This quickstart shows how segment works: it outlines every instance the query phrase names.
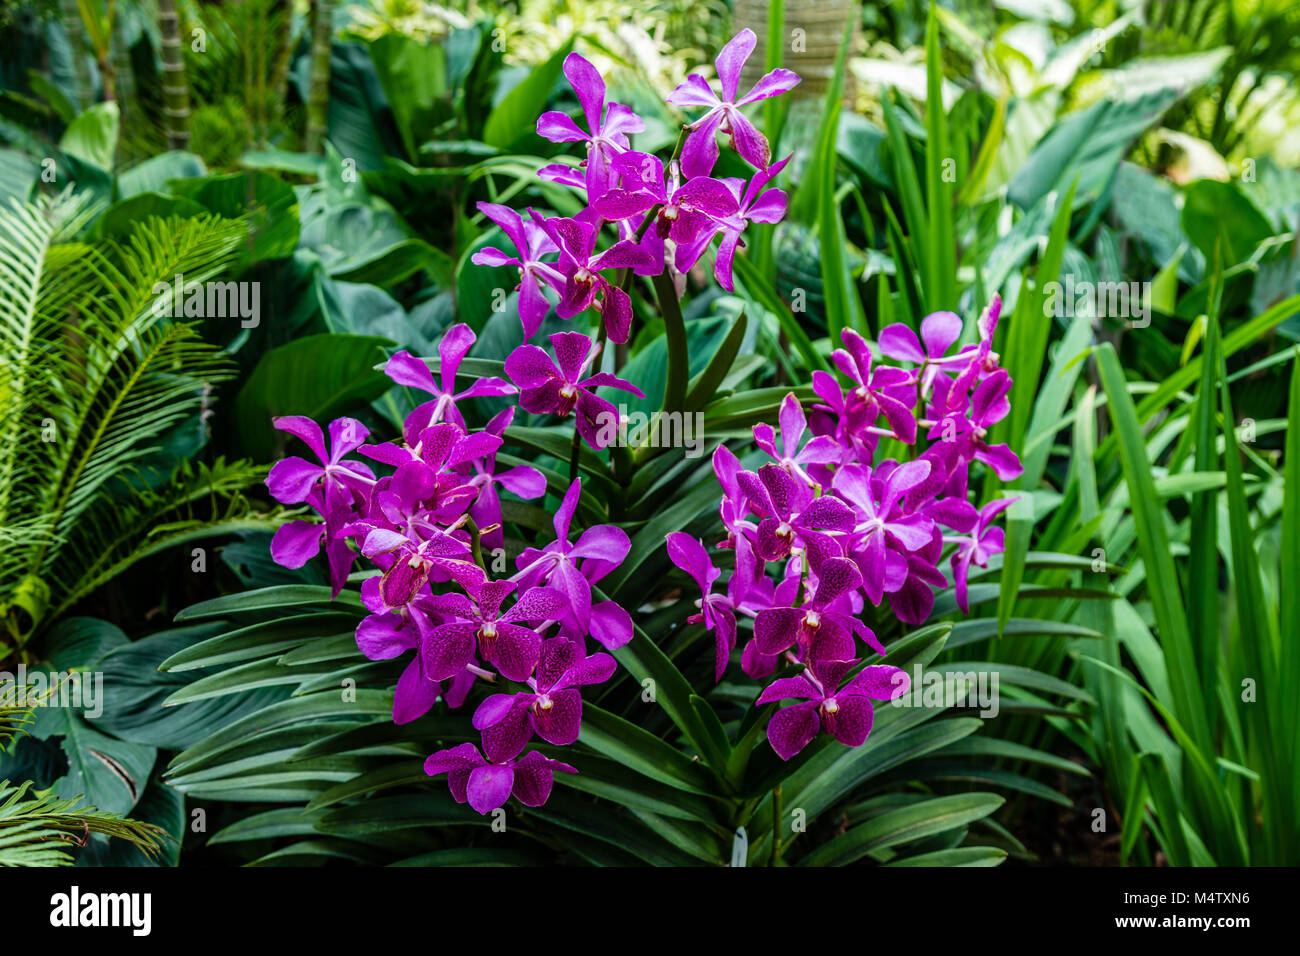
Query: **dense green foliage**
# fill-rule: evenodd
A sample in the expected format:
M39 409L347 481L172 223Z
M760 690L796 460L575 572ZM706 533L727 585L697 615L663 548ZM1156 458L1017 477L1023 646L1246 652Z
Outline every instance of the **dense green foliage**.
M167 53L158 3L93 0L17 7L0 24L8 56L0 77L0 667L104 674L103 716L43 705L0 758L0 864L69 862L32 834L95 832L77 862L319 864L728 864L743 826L750 863L977 865L1043 859L1042 819L1071 830L1061 862L1271 865L1300 863L1300 474L1300 271L1296 112L1295 6L1283 3L1129 2L847 4L848 23L810 24L805 48L782 42L810 5L649 3L406 4L178 3L180 49ZM637 637L617 653L619 673L587 699L583 732L550 804L512 814L506 835L427 781L424 756L476 736L468 713L444 708L403 727L391 722L395 662L368 662L357 651L361 574L332 602L323 567L283 570L267 554L270 533L288 516L259 484L283 445L272 415L357 416L386 441L418 400L377 371L397 348L431 357L444 330L466 322L479 337L460 378L496 375L521 335L508 273L470 264L474 252L503 241L476 201L573 213L573 197L535 172L575 158L532 132L540 110L577 110L559 69L574 48L602 63L616 98L648 118L637 149L668 154L680 124L659 98L726 40L729 16L772 25L765 66L824 71L820 94L757 106L793 202L786 222L750 229L732 295L690 279L683 314L649 319L652 289L630 284L638 320L616 363L648 396L632 409L703 411L705 448L744 441L792 389L803 400L845 328L867 337L947 308L972 321L995 291L1007 303L994 347L1014 379L1010 413L989 436L1020 451L1026 471L1006 488L990 470L971 480L977 505L1010 492L1005 554L972 575L970 615L947 589L919 629L865 608L892 664L939 675L998 674L1001 711L986 721L960 709L881 707L868 744L852 750L821 740L785 766L765 744L750 684L712 683L712 638L671 600L691 585L663 553L667 531L714 534L718 490L709 461L646 447L601 460L544 416L516 416L499 460L535 465L549 480L546 502L504 501L508 553L551 539L551 516L573 473L583 476L580 523L616 523L632 537L630 558L599 587L634 613ZM175 275L258 288L259 318L154 306ZM1104 287L1131 295L1120 310L1072 291ZM470 405L483 420L505 406L480 398ZM552 311L537 338L567 327Z

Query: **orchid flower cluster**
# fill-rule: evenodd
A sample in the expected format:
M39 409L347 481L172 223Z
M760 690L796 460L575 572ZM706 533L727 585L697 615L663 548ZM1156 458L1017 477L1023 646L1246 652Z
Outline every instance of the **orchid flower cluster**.
M724 594L712 590L721 573L700 541L681 531L667 535L670 560L694 579L702 593L693 623L703 623L715 638L715 680L720 681L737 644L737 615L753 618L753 636L742 649L741 667L750 678L769 679L784 665L793 665L791 676L778 676L758 695L757 704L797 700L772 715L766 734L777 755L789 761L823 731L849 747L863 744L873 724L872 700L887 700L908 690L907 673L887 664L860 666L864 649L884 657L885 648L860 618L868 602L879 607L885 599L904 623L921 624L934 608L934 589L949 585L938 564L948 546L957 604L968 611L968 571L1004 549L1004 532L990 523L1015 499L995 501L978 510L967 501L969 465L979 461L1008 481L1022 472L1018 457L1005 445L989 445L988 429L1008 414L1011 379L991 347L1002 303L996 296L978 323L979 342L948 354L962 333L962 320L952 312L937 312L923 319L919 336L903 323L884 328L877 344L882 355L908 367L879 364L865 339L850 329L831 356L847 387L825 370L812 373L817 400L807 416L794 393L787 395L779 411L779 432L766 423L753 427L754 444L770 461L748 471L724 444L714 453L714 470L723 491L719 512L726 536L717 546L734 552L734 569ZM882 438L890 438L916 449L923 432L926 446L904 460L874 460Z
M715 61L722 95L695 73L668 96L668 103L681 108L703 108L705 113L685 126L679 152L666 165L656 156L631 149L629 135L644 131L644 121L625 105L607 101L605 82L597 70L579 54L570 54L562 67L581 105L585 129L564 113L547 112L537 120L537 134L555 143L582 142L587 155L577 168L557 162L539 169L541 179L573 188L585 205L574 217L544 217L529 208L527 219L507 206L479 202L478 209L501 229L515 246L515 254L485 247L471 258L475 264L518 269L519 313L526 340L537 332L550 307L546 289L558 299L557 314L566 320L594 308L602 322L601 337L617 344L629 341L633 310L627 287L631 276L684 275L696 265L715 239L720 237L713 271L721 287L733 292L732 264L750 222L776 223L784 217L789 199L784 191L768 187L789 160L771 163L770 145L739 108L791 90L800 80L791 70L774 69L742 96L739 91L740 72L756 46L756 34L746 28L726 45ZM535 346L521 380L508 368L518 387L535 393L521 403L528 411L566 415L576 407L580 424L591 416L593 403L580 396L595 383L630 388L615 381L575 381L585 365L546 370ZM711 175L719 158L718 133L726 134L736 153L756 169L749 180ZM578 363L595 358L595 346L568 345ZM604 250L597 250L598 238L608 225L617 238ZM586 429L583 437L599 449L593 429Z
M330 423L328 447L320 425L306 417L275 418L275 427L304 441L317 461L291 456L274 464L266 481L271 494L284 504L307 504L323 521L297 520L280 527L272 541L272 557L285 567L300 568L324 548L336 597L359 556L369 560L382 572L364 579L360 597L368 613L355 630L359 649L370 660L387 660L415 651L396 684L392 720L403 725L427 713L439 697L459 708L477 680L516 687L487 697L474 712L472 724L481 735L482 751L471 742L431 755L425 765L429 775L447 773L453 796L484 814L502 806L511 794L527 805L538 806L548 799L555 771L576 772L572 766L524 748L536 737L557 747L573 743L581 732L581 687L609 679L616 663L607 652L588 653L588 637L612 651L632 637L631 616L613 601L593 602L591 586L620 565L631 547L626 532L611 526L592 526L570 543L570 528L581 491L581 480L572 482L554 518L555 542L520 553L513 577L493 580L482 559L482 547L499 548L504 542L500 488L527 500L546 494L545 476L529 465L500 469L495 456L516 409L510 407L492 419L482 431L470 432L457 403L474 397L514 395L515 387L498 378L485 378L457 393L455 375L476 337L466 325L450 328L439 345L440 377L436 379L428 364L404 351L394 355L384 368L390 379L431 396L406 417L401 442L367 443L368 431L359 421L343 417ZM369 461L392 471L378 478Z
M367 443L368 429L346 417L329 424L329 443L317 422L298 416L276 418L275 427L304 441L317 461L288 456L272 467L267 488L283 504L306 504L323 519L293 521L278 529L271 546L275 561L295 569L325 550L336 596L360 556L382 572L364 579L360 597L369 614L355 631L359 649L371 660L387 660L415 651L396 685L392 719L402 725L427 713L439 697L459 708L477 680L513 685L486 697L472 715L482 748L468 742L430 755L424 768L429 775L447 774L452 796L483 814L501 807L511 795L533 807L547 801L555 772L576 773L574 767L526 748L535 737L556 747L574 743L580 734L583 686L606 681L616 666L608 652L588 653L588 638L610 651L632 639L630 614L614 601L593 602L591 586L618 567L631 549L627 534L614 526L592 526L569 542L582 482L574 478L554 518L555 542L519 554L517 574L494 581L481 557L483 547L500 548L505 543L498 487L527 500L546 494L545 476L528 466L498 470L495 456L516 409L508 408L474 433L457 404L468 399L517 395L520 408L535 414L574 415L576 433L599 449L602 426L618 413L595 390L605 385L644 397L634 384L592 368L604 341L627 342L632 326L629 277L686 273L720 237L714 274L729 291L733 258L749 222L779 222L788 204L785 192L766 188L786 163L771 164L769 144L738 108L791 89L799 78L788 70L772 71L742 97L737 83L757 38L747 29L731 41L716 60L722 95L692 75L668 99L679 107L705 107L704 115L685 127L679 162L631 150L628 135L644 130L644 122L624 105L607 101L604 81L588 60L571 53L563 66L581 104L586 130L562 113L545 113L536 131L555 143L584 141L588 155L578 168L556 163L539 171L543 179L573 187L586 201L577 216L545 218L530 208L527 220L506 206L480 202L479 209L514 242L515 256L490 247L473 255L474 264L518 268L519 313L526 341L538 331L555 297L562 319L594 309L603 325L598 339L577 330L550 335L553 356L535 345L520 344L504 363L510 382L488 376L457 392L455 375L476 339L466 324L449 329L439 344L438 377L426 362L401 350L384 367L392 381L431 396L405 419L401 442ZM756 170L750 180L712 178L720 131ZM603 251L596 246L607 225L617 238ZM386 467L382 477L362 458Z

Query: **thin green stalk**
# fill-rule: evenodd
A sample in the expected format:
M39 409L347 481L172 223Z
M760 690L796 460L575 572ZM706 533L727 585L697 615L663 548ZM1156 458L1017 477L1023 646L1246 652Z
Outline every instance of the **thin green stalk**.
M685 407L690 374L688 343L684 320L673 281L665 274L659 274L652 279L664 323L668 355L667 372L663 403L663 410L667 412L682 411Z

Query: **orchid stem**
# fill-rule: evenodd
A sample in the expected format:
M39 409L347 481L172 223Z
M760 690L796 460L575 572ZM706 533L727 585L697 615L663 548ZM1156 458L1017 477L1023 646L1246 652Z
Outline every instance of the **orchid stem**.
M685 407L689 377L689 353L686 330L674 283L665 273L654 277L653 282L664 323L668 357L663 409L668 412L683 411Z
M581 436L576 427L576 422L571 449L569 476L570 483L576 480L578 474L581 445Z
M470 536L471 542L471 548L473 559L478 566L486 571L487 569L483 558L481 544L481 534L476 524L473 519L466 516L465 527Z

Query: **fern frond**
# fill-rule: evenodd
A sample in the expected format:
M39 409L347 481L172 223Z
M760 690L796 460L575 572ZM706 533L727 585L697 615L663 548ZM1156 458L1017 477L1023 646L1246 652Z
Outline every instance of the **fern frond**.
M50 790L36 791L30 781L14 786L6 779L0 782L0 866L53 866L70 865L73 861L70 846L84 846L92 833L128 841L152 857L159 852L167 833L155 825L136 821L81 805L82 797L62 800Z
M52 613L55 617L141 559L184 543L246 531L273 530L284 521L280 510L260 513L244 493L265 478L265 469L246 461L228 463L220 457L212 465L183 463L169 481L157 489L124 489L124 494L103 499L86 512L69 540L68 553L82 556L79 562L51 569L49 576L58 597Z
M27 689L18 687L14 682L7 687L0 686L0 751L6 750L10 742L26 732L25 728L34 722L32 709L26 705L27 699Z
M49 604L62 608L85 595L85 581L103 582L105 569L125 567L132 550L112 528L107 542L92 533L104 520L90 515L145 459L159 449L162 435L200 410L207 388L233 375L228 354L203 340L195 325L175 320L155 303L168 302L177 276L187 285L210 281L229 265L245 232L241 222L213 217L152 219L138 225L127 240L88 244L64 241L67 222L85 223L80 209L41 202L0 210L0 608L20 642L39 624ZM12 611L18 594L26 592L23 623L14 623ZM136 525L131 541L138 541L145 525ZM85 573L69 573L69 569L89 565ZM156 513L152 506L134 513Z

